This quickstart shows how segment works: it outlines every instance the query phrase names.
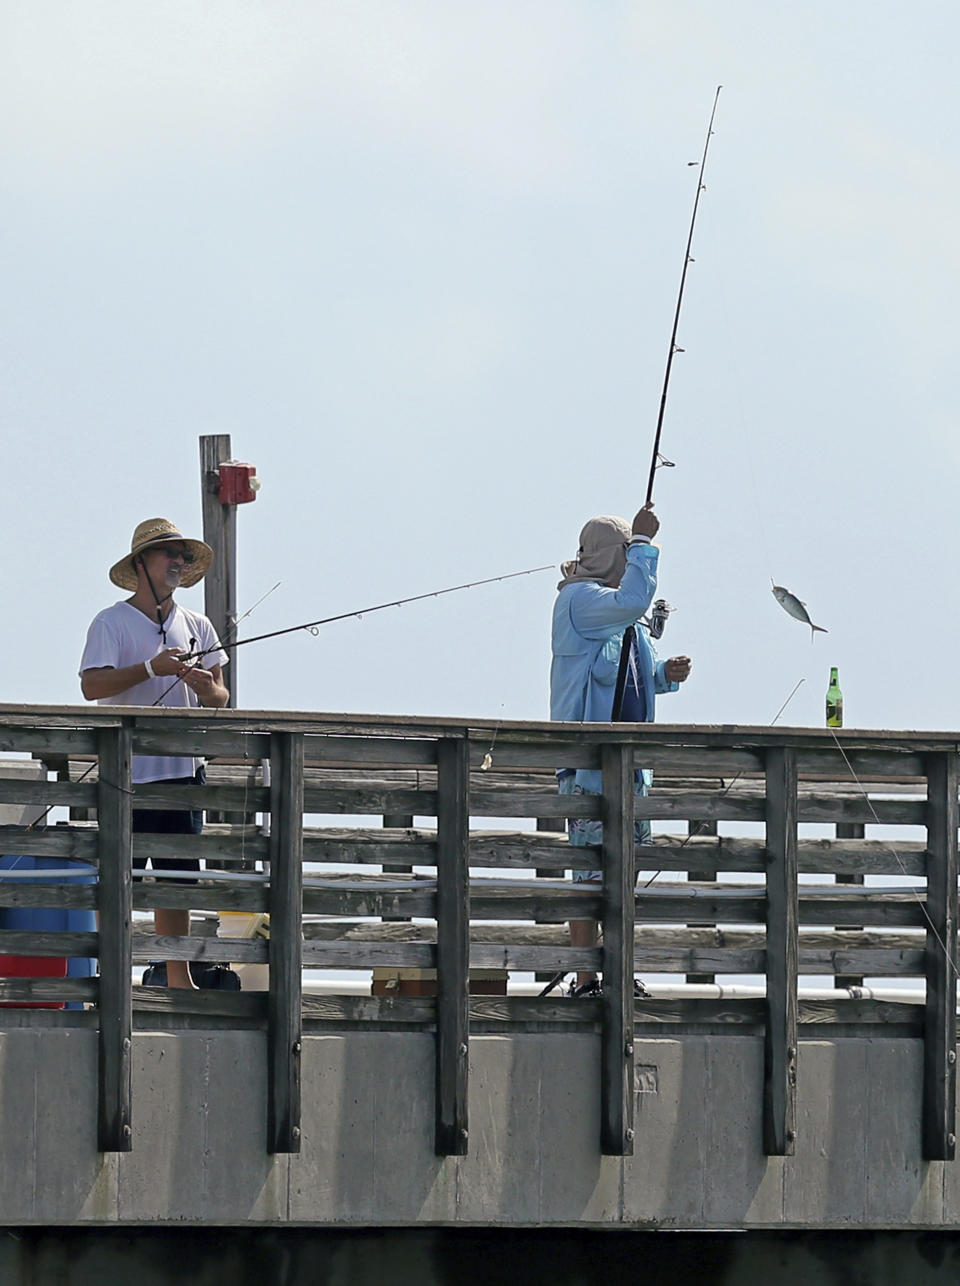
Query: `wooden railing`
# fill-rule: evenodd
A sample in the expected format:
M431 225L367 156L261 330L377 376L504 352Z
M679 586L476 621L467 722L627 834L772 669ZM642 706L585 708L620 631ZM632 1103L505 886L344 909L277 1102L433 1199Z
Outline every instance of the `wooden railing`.
M797 1130L797 1047L802 1035L886 1034L923 1039L924 1050L923 1148L927 1158L954 1157L956 1076L957 738L942 734L665 726L541 724L280 713L0 706L0 751L32 753L58 772L58 780L0 779L0 803L96 811L96 819L0 827L0 853L89 862L99 872L96 884L0 882L0 907L87 907L99 911L98 933L0 931L0 953L100 959L98 978L0 980L0 1005L82 1001L84 1010L0 1008L0 1025L87 1025L100 1032L99 1118L101 1148L122 1151L131 1146L131 1040L135 1027L265 1027L268 1034L270 1149L296 1152L300 1146L299 1067L303 1032L380 1029L436 1033L436 1148L439 1154L466 1153L468 1061L470 1034L548 1031L601 1035L602 1150L613 1155L634 1150L634 1036L747 1033L764 1035L764 1146L768 1154L792 1154ZM132 966L153 958L270 964L268 992L189 992L131 986ZM270 942L199 936L158 939L133 914L158 907L269 912ZM470 995L470 968L525 972L603 970L603 998L573 1001L553 994ZM320 994L302 990L303 970L365 970L436 970L436 996ZM180 808L197 804L231 814L269 814L269 825L209 825L202 837L131 835L131 807ZM920 980L926 999L900 1002L832 992L821 999L798 998L798 975ZM674 991L635 1001L633 975L758 976L766 992L744 998ZM205 754L210 764L206 788L131 784L134 753ZM131 879L131 856L196 856L225 865L190 885ZM517 829L516 818L548 827L569 816L603 819L603 851L571 848L563 831ZM603 768L604 796L558 796L553 771L556 767ZM603 924L601 947L567 946L565 921L592 918ZM924 828L925 838L864 839L862 827ZM338 814L369 817L369 825L304 826L304 818ZM569 884L565 869L603 867L602 886ZM654 821L654 845L634 850L634 816ZM650 796L635 798L632 773L642 765L657 774ZM848 838L810 838L798 828L827 823ZM686 822L688 834L656 834L658 821ZM481 829L470 821L512 818L512 830ZM634 888L635 865L663 875ZM853 877L879 877L868 885L841 883Z

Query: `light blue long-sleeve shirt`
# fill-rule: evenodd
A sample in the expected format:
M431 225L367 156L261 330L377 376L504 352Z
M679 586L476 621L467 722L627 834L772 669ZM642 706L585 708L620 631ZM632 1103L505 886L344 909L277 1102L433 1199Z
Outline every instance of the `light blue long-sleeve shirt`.
M656 592L659 550L650 544L630 544L626 552L626 568L619 588L613 589L595 581L572 582L559 590L553 614L550 719L607 723L611 717L623 634L628 625L635 625L646 720L654 720L655 694L678 690L679 684L666 680L664 662L659 661L645 626L638 620L649 608Z

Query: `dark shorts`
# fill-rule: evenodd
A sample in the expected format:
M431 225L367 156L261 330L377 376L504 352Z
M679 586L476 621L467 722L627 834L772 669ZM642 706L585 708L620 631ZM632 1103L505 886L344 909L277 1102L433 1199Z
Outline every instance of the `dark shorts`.
M134 833L175 834L201 835L203 824L203 810L132 809L132 829ZM145 870L149 861L153 870L200 872L200 863L198 859L157 857L151 858L133 858L133 868L140 871ZM205 769L201 764L194 776L163 780L163 785L204 785L206 780ZM193 883L193 880L173 880L172 883Z

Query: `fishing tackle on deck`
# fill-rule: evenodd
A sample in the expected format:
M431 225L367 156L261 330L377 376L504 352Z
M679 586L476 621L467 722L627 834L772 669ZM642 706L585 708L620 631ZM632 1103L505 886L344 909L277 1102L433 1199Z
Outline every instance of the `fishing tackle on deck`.
M814 624L807 611L806 604L784 587L772 584L772 592L777 601L792 618L810 626L812 643L814 632L828 632L825 628Z

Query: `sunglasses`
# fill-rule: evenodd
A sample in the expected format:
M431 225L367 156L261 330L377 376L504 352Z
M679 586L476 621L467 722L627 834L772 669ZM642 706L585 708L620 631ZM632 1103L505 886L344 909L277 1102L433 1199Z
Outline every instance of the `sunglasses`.
M163 554L169 559L181 559L185 565L192 564L195 560L195 555L191 552L182 548L166 545L152 545L151 550Z

